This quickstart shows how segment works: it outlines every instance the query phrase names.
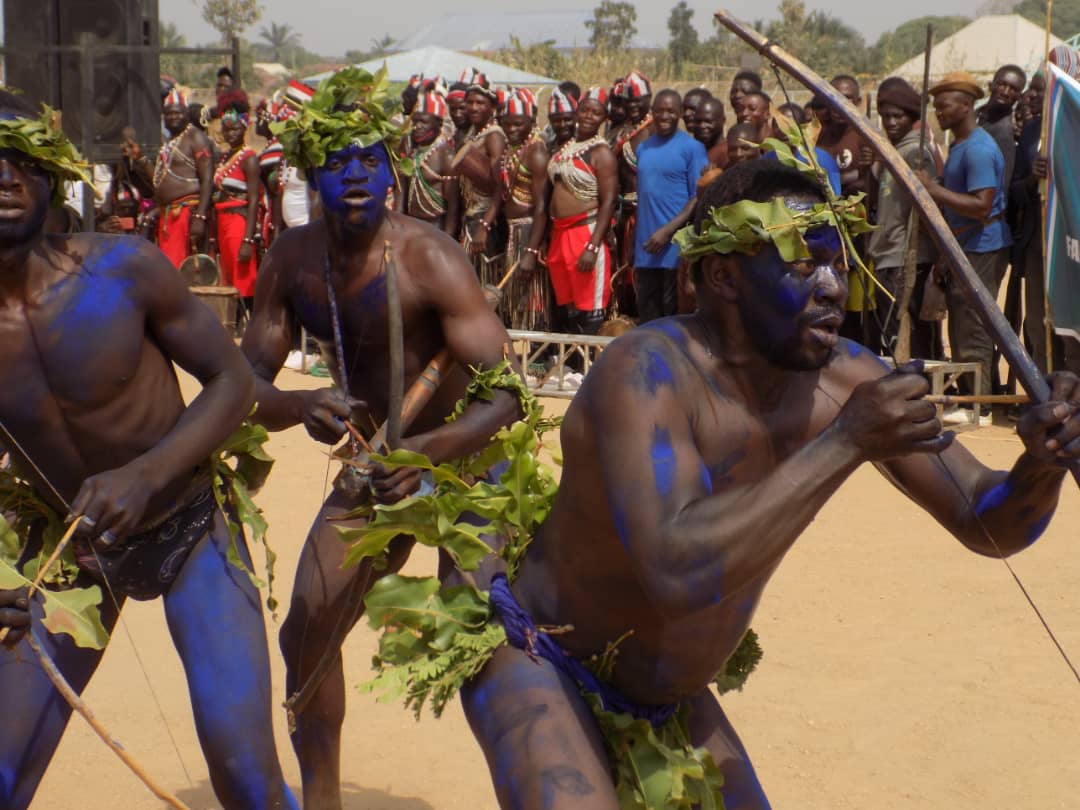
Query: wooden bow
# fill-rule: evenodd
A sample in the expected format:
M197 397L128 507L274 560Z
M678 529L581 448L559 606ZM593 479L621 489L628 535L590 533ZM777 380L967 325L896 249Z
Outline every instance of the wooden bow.
M124 763L155 796L176 810L190 810L189 806L155 782L146 769L118 742L116 738L94 714L80 696L70 685L32 629L27 637L27 643L38 659L46 675L59 693L73 710L84 718L98 736ZM7 446L8 450L19 455L24 463L28 464L54 499L70 513L72 508L5 426L0 421L0 437ZM28 592L28 598L32 597L34 592L41 584L47 571L67 546L82 519L81 516L72 516L70 525L51 556L40 568ZM0 642L7 634L7 627L0 631Z
M725 11L719 11L715 16L718 22L750 45L771 62L779 66L815 93L827 99L832 108L844 116L855 130L868 141L903 188L910 194L934 240L954 271L953 278L976 311L985 328L1013 369L1018 380L1033 402L1042 403L1049 399L1050 387L1026 351L994 299L982 284L937 206L916 175L888 139L875 130L871 122L838 91L805 64L759 33L746 26ZM1080 485L1080 465L1074 462L1070 467L1075 481Z

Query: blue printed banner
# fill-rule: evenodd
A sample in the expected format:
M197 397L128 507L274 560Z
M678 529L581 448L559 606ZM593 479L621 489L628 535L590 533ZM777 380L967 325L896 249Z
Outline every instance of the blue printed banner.
M1080 83L1050 63L1047 89L1050 99L1050 117L1046 152L1048 159L1046 250L1049 300L1053 323L1057 332L1080 339L1080 151L1076 148L1080 140Z

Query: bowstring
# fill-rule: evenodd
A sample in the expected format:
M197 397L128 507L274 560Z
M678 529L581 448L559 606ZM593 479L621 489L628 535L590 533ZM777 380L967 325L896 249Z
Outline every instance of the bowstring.
M87 544L93 555L101 574L102 582L117 614L117 622L122 628L127 638L156 707L158 714L164 725L174 751L190 787L194 787L194 782L187 768L175 737L163 709L161 702L148 673L129 627L122 613L121 606L112 587L92 539Z
M998 557L1003 563L1064 661L1076 679L1080 684L1080 672L1060 642L1028 590L974 507L968 495L960 484L950 467L940 453L926 454L939 464L945 475L957 491L980 530L993 547ZM843 406L840 402L821 386L819 381L816 386L838 409ZM893 357L894 365L897 360Z
M1049 638L1080 685L1080 670L1071 659L1028 590L989 530L948 464L940 453L934 453L929 456L934 459L958 493L982 533L991 545L1041 624ZM798 129L806 157L818 177L827 185L828 178L818 162L814 151L808 142L801 123L793 118L793 122ZM777 66L774 62L771 67L787 104L793 103ZM833 204L833 194L826 192L826 201L837 223L839 229L842 225ZM895 368L899 369L900 365L895 355L895 340L888 347L890 357ZM822 388L820 382L815 386L839 408L841 404L830 394ZM846 239L840 238L846 263L847 251ZM880 328L882 321L874 314Z

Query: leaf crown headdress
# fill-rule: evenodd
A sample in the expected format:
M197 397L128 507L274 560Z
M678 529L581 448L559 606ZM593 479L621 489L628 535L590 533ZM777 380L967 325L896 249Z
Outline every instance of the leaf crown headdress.
M388 91L387 71L385 65L375 75L355 67L346 68L325 79L293 117L270 124L271 132L278 137L286 158L292 165L305 169L321 166L329 154L352 145L368 147L378 143L384 144L392 162L397 164L402 130L390 117L395 103ZM395 167L402 171L405 165Z
M57 112L45 104L39 117L22 116L0 117L0 149L10 149L25 154L38 164L53 179L51 203L55 208L61 206L65 200L64 181L92 183L89 165L60 128L54 125ZM13 88L1 88L10 92Z
M784 261L791 262L809 258L811 254L805 236L809 230L827 225L836 228L840 232L843 249L855 266L864 271L864 266L854 248L852 237L873 230L868 222L862 193L847 197L837 197L813 153L820 127L816 121L803 129L788 117L778 114L775 118L786 139L768 138L760 146L763 150L774 152L780 163L793 168L810 177L822 188L827 200L806 209L790 210L779 197L767 202L742 200L726 206L711 209L698 232L692 224L677 232L674 239L683 257L691 261L710 254L755 254L767 243L773 244Z

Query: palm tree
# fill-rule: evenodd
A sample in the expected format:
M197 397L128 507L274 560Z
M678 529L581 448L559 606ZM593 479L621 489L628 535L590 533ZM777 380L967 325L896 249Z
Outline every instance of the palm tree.
M272 54L273 62L281 62L283 53L299 47L300 41L300 34L295 31L287 24L280 25L271 22L269 28L263 27L260 31L259 35L268 46Z

